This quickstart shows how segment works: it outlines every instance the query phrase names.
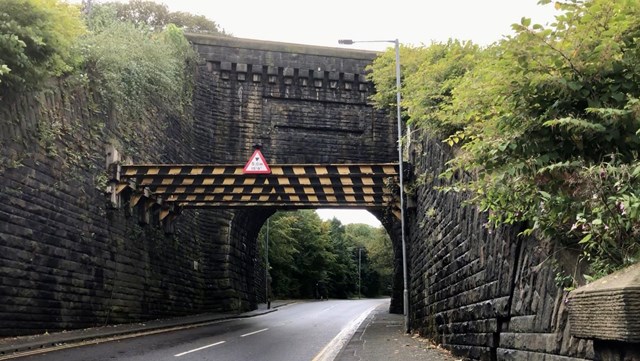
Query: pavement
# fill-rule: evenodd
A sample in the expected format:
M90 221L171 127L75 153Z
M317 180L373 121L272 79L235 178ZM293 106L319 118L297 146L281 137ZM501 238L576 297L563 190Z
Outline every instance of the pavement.
M348 343L336 357L335 361L375 361L404 360L443 361L457 361L461 359L451 356L449 352L433 344L428 340L420 337L416 334L406 334L404 326L404 315L391 314L387 311L389 305L385 303L373 310L360 326Z
M206 325L228 319L253 317L277 311L278 308L295 302L295 301L273 301L269 310L264 303L260 305L257 310L239 314L217 314L211 313L166 319L153 320L147 322L99 327L29 336L13 337L0 339L0 360L6 360L26 354L71 347L72 345L97 343L109 340L115 340ZM403 315L388 314L388 304L384 303L372 311L359 327L348 343L337 356L335 361L370 361L409 360L456 361L447 352L434 346L424 339L403 332Z

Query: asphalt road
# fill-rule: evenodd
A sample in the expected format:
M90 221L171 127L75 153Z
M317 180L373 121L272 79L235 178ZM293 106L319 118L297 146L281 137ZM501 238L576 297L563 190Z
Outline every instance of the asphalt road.
M52 352L16 359L23 361L91 361L114 360L137 361L193 361L197 360L220 361L330 361L348 339L359 323L373 308L389 300L382 300L345 300L306 302L298 303L280 308L275 312L253 318L235 319L201 327L85 346Z

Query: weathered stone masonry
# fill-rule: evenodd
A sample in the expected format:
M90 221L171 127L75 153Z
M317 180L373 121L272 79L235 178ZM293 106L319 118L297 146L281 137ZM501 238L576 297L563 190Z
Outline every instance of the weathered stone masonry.
M119 139L122 119L110 116L81 88L69 88L61 84L53 84L50 91L20 97L9 104L3 103L0 125L2 164L0 171L0 336L11 336L193 313L203 310L204 273L192 266L195 260L203 260L203 235L186 233L201 221L196 217L185 217L174 236L166 236L156 227L140 227L134 217L125 217L124 212L108 210L103 192L105 176L104 149L109 139ZM185 162L190 156L190 123L180 119L167 119L151 113L146 118L137 120L140 127L148 130L150 134L134 134L129 146L140 150L138 157L143 161ZM173 141L172 137L183 139L183 143Z
M394 122L384 112L375 110L367 99L373 92L373 85L365 79L364 68L375 58L375 53L277 43L259 42L242 39L232 39L192 36L190 39L205 62L199 72L195 106L196 114L197 140L203 147L203 152L197 155L202 162L228 163L244 163L251 154L253 144L260 144L268 161L275 164L308 163L394 162L397 157L394 152L396 141Z
M261 226L273 210L186 210L179 218L175 234L167 236L155 225L139 226L137 218L123 210L109 210L103 192L106 173L104 162L106 144L113 144L136 163L245 163L255 143L260 143L269 163L328 163L393 162L395 153L395 122L366 102L374 87L364 77L365 66L374 58L375 53L232 39L193 37L194 45L204 58L197 70L193 120L171 118L149 111L143 119L125 119L98 105L103 103L87 94L87 90L55 85L51 91L21 97L11 104L3 104L0 139L2 145L0 188L0 337L212 311L247 310L256 306L255 274L257 261L256 236Z
M154 225L142 227L124 210L108 210L103 190L105 144L117 143L137 163L243 163L258 143L270 163L327 163L392 162L397 159L395 119L373 108L367 100L373 89L364 76L365 68L373 59L374 53L235 39L194 36L190 39L202 57L197 73L193 120L177 119L151 113L137 121L145 133L123 136L123 120L103 109L84 90L56 86L52 92L25 96L3 110L0 126L0 336L17 335L210 311L245 310L254 307L260 290L256 290L257 257L256 240L259 229L274 210L186 210L179 218L175 234L167 235ZM577 360L594 358L593 343L570 337L564 293L554 282L556 270L549 260L562 252L551 244L516 236L518 229L485 228L486 218L474 208L463 204L464 196L440 192L433 188L444 183L438 178L451 151L436 140L414 138L411 151L415 172L407 228L410 277L411 319L414 328L467 358L485 360ZM396 270L392 310L401 310L402 284L398 222L384 222L393 240Z
M451 157L451 150L444 144L426 137L411 144L418 182L413 198L417 206L411 214L409 223L410 235L409 250L411 270L411 304L412 324L420 333L441 343L458 355L481 360L577 360L594 358L593 345L590 341L576 339L569 334L568 315L565 305L565 293L556 285L554 259L562 261L561 252L552 245L532 238L517 237L518 228L490 228L486 226L487 218L473 207L464 205L464 195L441 192L434 188L447 184L437 176L445 170L444 165Z
M259 41L192 35L191 40L202 59L198 72L195 99L195 136L201 150L195 154L195 162L223 164L243 164L252 153L254 145L259 144L269 164L388 162L396 161L396 123L382 111L374 109L368 99L374 90L372 84L366 80L365 67L376 57L374 52L346 50ZM239 248L229 256L237 259L226 273L233 276L233 290L244 290L241 297L247 309L256 304L256 290L246 288L255 283L255 270L243 260L255 259L255 254L247 257L246 250L254 252L257 233L269 214L266 210L245 210L241 212L222 212L221 231L234 235L230 238ZM394 293L401 295L402 282L395 284ZM217 243L223 241L225 237L215 237ZM398 266L395 273L402 274ZM395 232L391 237L398 240ZM217 273L222 272L218 264Z

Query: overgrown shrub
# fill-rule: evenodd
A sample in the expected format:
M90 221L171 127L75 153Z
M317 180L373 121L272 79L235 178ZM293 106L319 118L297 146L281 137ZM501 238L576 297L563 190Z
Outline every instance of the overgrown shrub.
M16 92L36 89L40 87L46 79L72 72L82 59L76 49L78 37L85 33L85 28L78 7L58 0L0 0L0 98Z
M555 5L560 12L554 23L546 27L524 18L514 26L515 34L485 49L455 42L413 50L418 59L408 56L410 69L404 68L404 106L408 120L451 145L458 144L459 148L444 175L448 177L463 171L470 174L444 190L470 192L472 202L488 213L493 224L524 222L530 226L526 233L537 231L570 247L580 247L596 273L602 274L638 260L640 253L640 164L637 159L640 148L640 62L638 42L640 38L640 2L597 0L588 1L570 0ZM391 86L387 80L391 71L387 53L386 58L376 61L372 78L385 94Z
M179 29L174 26L169 26L161 32L153 31L145 27L126 22L114 21L95 31L84 40L85 57L85 66L92 89L100 94L102 99L106 99L123 117L136 118L149 109L158 109L161 113L180 115L186 111L185 107L190 103L192 83L191 77L192 69L187 70L188 64L194 60L195 54Z

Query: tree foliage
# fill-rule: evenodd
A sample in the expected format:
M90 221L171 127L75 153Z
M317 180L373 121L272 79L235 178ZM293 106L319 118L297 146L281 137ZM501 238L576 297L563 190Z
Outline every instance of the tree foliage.
M361 248L363 253L362 270L362 293L367 296L371 297L382 294L389 295L391 291L393 271L393 255L391 241L384 228L376 228L363 224L348 224L346 227L346 237L349 243Z
M548 26L533 23L526 17L513 26L515 34L485 49L453 41L412 51L419 58L415 72L403 68L405 100L403 105L410 120L459 150L444 175L448 177L463 172L470 174L444 190L471 192L473 202L488 213L493 224L524 222L530 226L526 233L537 231L570 246L579 246L596 271L606 273L625 264L637 261L640 254L640 202L640 166L638 162L640 118L640 68L638 40L640 36L640 5L639 1L570 0L554 3L559 12L554 23ZM389 84L376 75L389 73L387 61L379 60L373 66L375 84L388 90Z
M110 2L94 5L92 12L98 22L102 13L109 12L114 14L116 20L123 22L129 22L139 26L143 26L156 30L161 30L172 24L179 28L184 32L204 33L211 34L225 35L225 32L213 21L201 15L196 15L185 12L171 12L165 4L159 3L153 1L134 0L126 2Z
M162 114L183 114L186 106L191 103L191 71L188 67L195 58L195 54L179 29L173 26L169 26L160 32L126 22L103 22L104 26L96 29L84 40L85 58L85 68L89 79L93 84L92 88L100 93L103 99L107 99L124 117L135 118L140 117L140 112L150 109L159 109Z
M361 256L361 289L363 295L371 297L387 293L390 287L391 271L391 252L390 241L384 230L364 225L342 225L336 218L323 222L314 211L299 211L295 212L278 212L269 219L269 258L272 283L272 291L275 297L318 298L326 291L328 296L334 298L347 298L357 295L358 267L358 252ZM267 227L263 226L259 236L261 252L264 252L264 243L267 237ZM370 259L376 257L377 264ZM388 264L380 265L388 260Z
M76 47L78 38L86 31L77 7L58 0L0 0L0 97L16 92L38 89L45 79L69 73L78 65L81 59Z

